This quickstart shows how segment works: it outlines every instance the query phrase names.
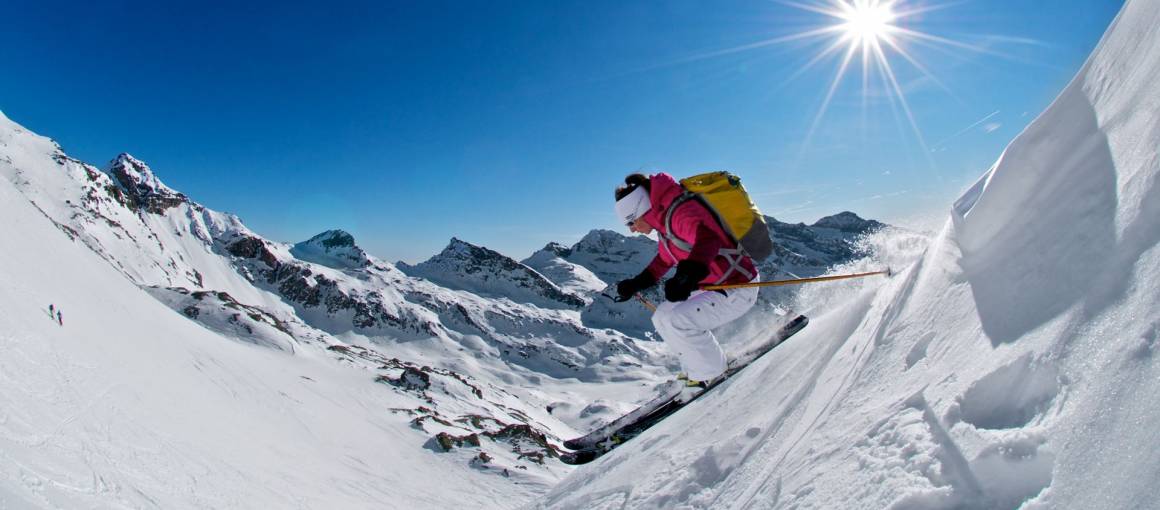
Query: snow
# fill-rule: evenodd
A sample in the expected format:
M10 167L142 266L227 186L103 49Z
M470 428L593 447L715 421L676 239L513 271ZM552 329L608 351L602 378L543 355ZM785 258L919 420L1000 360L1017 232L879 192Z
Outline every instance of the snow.
M788 306L811 317L810 325L768 356L647 432L590 465L572 468L551 457L551 447L629 409L675 368L662 343L647 340L637 303L613 306L594 297L602 285L636 274L653 255L652 240L596 230L571 249L551 245L522 262L458 240L422 267L395 266L365 254L345 232L331 231L294 246L264 240L232 216L209 210L164 185L145 163L123 154L106 172L69 157L56 144L0 116L0 479L0 508L799 508L1109 508L1155 508L1160 468L1156 402L1160 400L1160 88L1160 3L1129 0L1085 66L1056 100L949 209L942 230L932 237L880 227L851 249L843 236L865 224L848 212L812 226L777 224L787 237L777 271L846 273L894 267L895 275L801 287ZM732 350L768 332L777 317L767 306L717 333ZM63 326L49 317L49 302L63 310Z
M554 445L624 411L668 373L669 356L658 342L640 342L620 332L585 328L577 309L542 309L501 295L493 299L407 276L393 266L363 253L345 233L331 232L295 247L265 240L230 215L212 211L163 185L145 163L123 154L105 172L65 155L58 145L0 116L0 234L7 240L0 264L0 339L7 348L0 351L0 507L315 507L448 506L507 507L541 494L571 469L554 459ZM46 320L49 301L64 308L64 327ZM522 265L513 275L554 286ZM25 439L54 429L51 442ZM51 343L63 331L69 332L68 344ZM225 440L234 425L244 430ZM19 325L30 317L37 329Z
M1160 3L1130 0L1076 78L1035 122L1013 141L996 164L954 204L942 232L894 277L846 290L839 301L826 294L817 309L806 292L798 302L812 316L811 325L765 359L653 429L591 465L581 467L534 506L556 508L1155 508L1160 476L1160 434L1154 426L1160 389L1160 368L1155 355L1160 319L1160 130L1160 104Z
M401 404L391 392L370 391L359 372L225 340L175 313L132 284L86 248L57 233L47 218L4 182L0 184L5 239L22 239L0 251L0 267L22 269L0 272L0 352L0 501L17 506L133 508L373 507L375 500L428 508L450 500L473 506L493 506L496 499L521 498L521 488L511 484L489 488L451 481L471 476L469 466L407 447L410 428L389 418L385 410ZM63 328L46 316L49 302L63 310Z
M563 252L569 251L555 242L544 249L537 252L520 262L535 270L554 283L562 290L582 297L589 304L593 298L588 297L599 293L607 287L607 283L603 281L590 270L581 265L570 262L564 258Z

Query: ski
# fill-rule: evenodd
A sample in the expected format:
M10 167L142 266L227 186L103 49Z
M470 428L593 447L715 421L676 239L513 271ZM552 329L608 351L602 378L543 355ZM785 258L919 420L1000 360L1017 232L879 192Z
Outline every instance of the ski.
M561 454L562 461L568 464L583 464L592 461L651 427L698 398L734 375L808 325L808 317L800 315L785 324L767 341L746 350L731 360L725 373L706 387L687 387L680 381L671 381L660 387L656 396L625 415L581 437L565 441L564 446L574 451Z
M573 450L581 450L591 448L622 428L639 421L664 405L680 396L687 386L681 381L673 380L665 383L659 387L656 396L642 404L632 411L596 429L584 436L564 441L564 447Z

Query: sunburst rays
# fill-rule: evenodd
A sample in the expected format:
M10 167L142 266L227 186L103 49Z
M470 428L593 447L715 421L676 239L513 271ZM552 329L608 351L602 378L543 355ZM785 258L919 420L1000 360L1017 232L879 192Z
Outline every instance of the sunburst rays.
M913 51L919 49L940 51L951 57L980 54L1023 62L1022 60L995 50L989 44L973 44L926 32L919 27L926 14L962 4L968 0L771 0L771 2L820 16L796 31L736 46L698 53L632 70L624 74L645 72L743 53L771 50L779 46L795 43L803 45L805 61L795 69L788 69L786 77L769 88L772 93L799 79L825 62L836 62L818 107L801 142L799 160L809 151L811 142L852 69L860 69L863 133L868 132L867 119L871 99L886 98L902 132L907 130L901 125L904 120L929 164L935 164L908 95L922 82L931 83L959 103L963 100L930 70ZM1031 44L1037 41L1018 38L1016 42ZM999 36L989 35L992 40Z
M841 59L803 142L802 149L804 153L830 107L836 92L846 77L853 61L858 58L861 70L862 100L864 115L875 74L881 80L893 105L897 105L908 122L915 137L929 159L929 150L891 60L892 56L900 57L937 85L949 92L948 88L915 57L906 51L906 42L918 38L928 41L949 41L940 37L929 35L904 25L910 17L938 7L908 7L900 0L830 0L822 3L778 2L785 5L823 15L828 18L824 24L826 35L834 40L830 47L806 64L807 68L844 48ZM803 72L804 68L790 77L795 78Z

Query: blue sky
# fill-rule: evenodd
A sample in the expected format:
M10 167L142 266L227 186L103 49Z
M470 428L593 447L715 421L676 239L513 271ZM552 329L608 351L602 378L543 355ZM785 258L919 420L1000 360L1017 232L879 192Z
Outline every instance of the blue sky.
M666 171L678 176L725 168L740 175L764 212L784 221L812 221L845 210L893 223L928 225L1070 81L1123 3L1115 0L987 0L900 2L894 12L934 7L893 21L898 26L955 42L899 41L924 72L890 49L885 51L914 122L875 71L864 89L858 59L834 91L823 116L819 112L843 56L841 51L805 68L833 39L823 38L764 45L760 42L834 24L836 19L782 2L729 0L597 1L250 2L243 6L186 2L65 2L7 1L0 24L0 110L28 128L55 139L74 157L100 165L124 151L148 162L163 181L211 208L237 214L254 230L271 239L295 243L330 228L348 229L369 252L388 260L420 261L442 249L452 235L522 259L551 240L570 244L595 227L623 230L612 214L612 190L626 173Z

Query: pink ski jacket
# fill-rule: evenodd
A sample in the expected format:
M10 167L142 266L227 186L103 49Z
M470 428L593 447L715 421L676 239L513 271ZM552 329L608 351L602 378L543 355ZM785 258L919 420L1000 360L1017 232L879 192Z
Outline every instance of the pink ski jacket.
M748 282L758 274L756 268L749 256L737 255L732 257L721 254L722 250L735 250L737 246L719 224L711 212L699 200L689 200L679 204L673 212L671 220L672 233L665 231L665 219L669 208L686 190L666 172L650 176L650 199L651 207L643 219L659 232L658 253L646 269L659 281L669 269L682 260L693 260L706 264L710 273L700 284L731 284ZM690 251L684 251L665 238L674 236L693 246Z

